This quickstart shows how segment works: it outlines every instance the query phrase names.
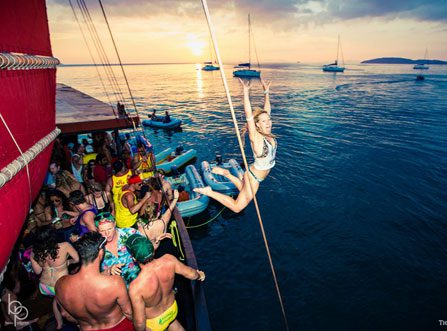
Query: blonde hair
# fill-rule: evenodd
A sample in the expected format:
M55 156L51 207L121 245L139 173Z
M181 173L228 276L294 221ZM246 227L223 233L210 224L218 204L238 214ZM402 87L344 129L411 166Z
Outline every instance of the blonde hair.
M255 106L256 107L252 107L253 111L253 119L255 124L259 121L259 117L263 114L267 114L270 118L270 114L266 111L259 107ZM241 134L244 147L245 145L245 136L248 130L248 124L245 124L241 130ZM257 132L263 136L268 137L275 138L276 136L270 133L271 134L266 134L260 131L260 129L255 125Z

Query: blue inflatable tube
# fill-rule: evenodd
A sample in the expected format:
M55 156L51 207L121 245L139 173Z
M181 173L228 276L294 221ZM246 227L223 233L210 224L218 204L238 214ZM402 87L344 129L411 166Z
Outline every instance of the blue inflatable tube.
M180 126L182 123L182 121L180 119L172 118L172 116L170 122L164 123L163 121L157 120L153 120L147 119L142 121L142 124L145 126L164 129L174 129L180 127Z
M207 208L209 201L209 197L198 193L193 191L193 188L204 187L204 184L200 175L196 168L192 165L188 165L185 169L185 173L179 176L173 177L165 177L166 180L169 181L173 188L173 189L177 189L181 184L189 194L190 199L186 201L178 202L177 207L182 217L189 217L193 216L202 212Z
M155 155L156 162L156 166L158 170L162 170L166 173L170 173L173 167L178 168L184 165L188 162L197 157L197 150L191 149L179 155L176 155L174 159L168 161L168 157L176 150L169 148Z
M237 194L240 192L236 187L230 180L223 176L215 174L211 172L214 167L218 166L225 169L229 170L232 175L239 178L243 178L244 172L235 159L231 159L227 162L224 162L218 165L217 163L210 163L204 160L201 164L201 169L204 180L206 184L211 187L214 191L222 193L228 195L232 195Z

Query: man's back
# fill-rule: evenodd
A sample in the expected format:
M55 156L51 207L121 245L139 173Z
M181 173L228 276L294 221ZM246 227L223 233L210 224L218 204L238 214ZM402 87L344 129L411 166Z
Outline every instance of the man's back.
M56 291L59 302L70 315L75 318L83 330L100 329L104 329L109 328L119 323L124 317L123 312L120 306L124 304L128 300L125 286L123 281L120 276L107 276L99 274L84 273L80 272L74 275L62 277L56 284Z
M175 275L175 262L176 258L174 256L167 254L147 264L147 267L143 268L139 275L131 284L129 288L129 292L131 296L140 296L145 303L146 311L146 318L152 318L161 314L172 305L175 299L173 291L172 292Z

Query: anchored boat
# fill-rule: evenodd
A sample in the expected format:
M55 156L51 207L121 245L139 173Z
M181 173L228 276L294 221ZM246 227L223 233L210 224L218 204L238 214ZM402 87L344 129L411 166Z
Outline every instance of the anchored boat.
M233 71L233 75L236 77L249 78L259 78L261 74L259 63L259 60L258 63L258 70L252 69L251 68L251 43L252 35L251 26L250 15L248 15L248 40L249 58L249 62L245 63L241 63L234 67L238 70ZM256 53L256 49L255 47L255 51Z
M335 61L333 62L335 63L328 64L323 66L322 70L325 72L344 72L345 69L344 64L343 54L341 50L340 37L339 35L338 37L337 52L337 56ZM339 54L340 50L342 54L342 60L343 64L341 67L339 64Z

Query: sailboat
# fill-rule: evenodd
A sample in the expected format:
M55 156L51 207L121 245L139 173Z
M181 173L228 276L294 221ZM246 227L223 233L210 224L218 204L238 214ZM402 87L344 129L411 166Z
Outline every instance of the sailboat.
M427 62L427 48L426 48L424 56L424 60L414 66L413 69L418 70L416 69L423 70L428 70L429 68L429 66L425 63L423 62Z
M213 64L216 64L216 62L213 55L214 53L212 47L212 43L210 40L209 45L210 57L211 61L205 62L204 63L204 67L203 65L202 70L207 71L211 71L220 70L220 67Z
M248 31L249 53L249 62L245 63L241 63L234 67L239 70L237 70L233 71L233 75L236 77L243 77L250 78L254 77L255 78L259 78L261 73L259 64L259 60L258 63L258 70L251 69L251 34L252 34L251 30L251 26L250 15L248 15ZM255 50L256 52L256 47Z
M323 66L322 70L326 72L344 72L345 68L344 65L343 52L342 54L342 58L343 66L339 66L338 62L339 58L339 54L341 49L340 40L340 36L338 35L337 53L337 57L334 63L328 64Z

